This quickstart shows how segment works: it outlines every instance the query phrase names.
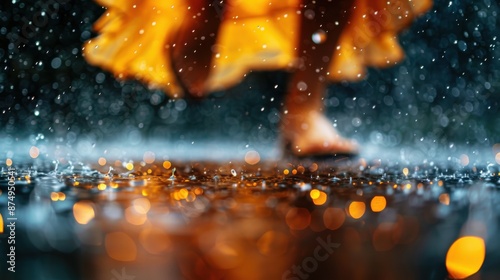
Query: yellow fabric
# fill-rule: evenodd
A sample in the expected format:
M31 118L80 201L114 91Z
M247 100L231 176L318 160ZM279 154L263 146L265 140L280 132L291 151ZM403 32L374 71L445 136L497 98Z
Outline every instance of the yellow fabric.
M83 48L84 55L88 62L101 67L112 72L119 78L135 78L147 82L151 87L163 89L173 96L181 95L182 91L171 68L171 62L169 54L169 42L184 19L186 7L186 0L171 0L167 1L155 0L99 0L98 2L108 9L94 25L95 30L100 33L98 37L88 41Z
M145 81L152 87L161 88L173 96L181 96L182 90L171 67L170 49L172 40L185 18L189 0L96 0L107 8L107 12L95 23L95 28L101 35L87 42L84 47L84 54L88 62L110 71L120 78L135 78ZM289 69L294 67L295 63L301 16L297 13L301 0L228 0L226 4L226 11L218 32L211 71L206 86L208 91L226 88L241 81L246 73L251 70ZM403 58L404 54L397 40L397 32L408 25L414 18L429 9L433 0L355 0L350 20L342 32L336 49L332 50L332 57L329 72L329 78L334 81L345 80L357 80L364 76L366 66L382 67L392 65Z

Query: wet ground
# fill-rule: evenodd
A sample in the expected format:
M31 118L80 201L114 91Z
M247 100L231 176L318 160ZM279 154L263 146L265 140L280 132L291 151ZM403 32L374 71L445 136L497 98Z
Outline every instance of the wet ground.
M248 153L241 162L180 161L159 160L147 154L139 161L111 161L109 157L87 162L41 161L4 165L0 177L0 209L5 225L1 240L2 252L9 252L8 236L13 234L9 223L15 220L15 273L8 272L10 257L4 253L0 257L1 279L84 279L354 279L444 279L451 278L496 279L500 278L500 244L498 240L500 169L497 163L472 162L468 155L437 163L425 160L415 164L404 161L369 160L364 158L296 159L274 161L258 157L258 153ZM9 186L15 185L15 193L9 193Z

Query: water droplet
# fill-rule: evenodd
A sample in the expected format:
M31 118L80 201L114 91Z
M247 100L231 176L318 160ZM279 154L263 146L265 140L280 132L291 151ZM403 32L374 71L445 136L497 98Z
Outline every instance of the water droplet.
M237 175L237 173L235 169L231 169L231 173L235 178Z

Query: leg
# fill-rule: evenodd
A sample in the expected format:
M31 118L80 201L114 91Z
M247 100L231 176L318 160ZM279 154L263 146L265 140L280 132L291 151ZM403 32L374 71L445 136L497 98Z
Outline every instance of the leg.
M222 13L223 7L220 1L208 0L198 0L194 1L189 1L190 5L185 19L175 41L175 47L172 54L173 66L180 80L190 94L196 97L202 97L205 93L205 82L209 74L212 60L212 47L215 43L219 26L222 19Z
M291 80L289 87L289 92L285 99L285 106L282 121L282 132L285 139L290 145L293 153L297 155L313 155L342 153L347 154L357 153L357 145L352 141L341 137L323 113L323 99L325 92L327 73L331 58L342 30L348 20L352 6L353 0L316 1L310 0L303 0L302 16L298 50L299 65ZM316 32L318 36L313 41L312 37Z

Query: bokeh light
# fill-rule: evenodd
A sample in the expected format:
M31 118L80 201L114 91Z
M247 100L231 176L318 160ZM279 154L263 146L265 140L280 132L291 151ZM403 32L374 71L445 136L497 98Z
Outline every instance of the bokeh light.
M4 230L4 224L3 217L0 212L0 234L3 234Z
M105 240L105 248L107 253L109 257L115 260L126 262L133 261L137 258L137 247L133 239L127 234L123 232L113 232L107 234Z
M260 155L257 151L253 150L249 151L245 154L245 162L251 165L254 165L260 162Z
M323 214L323 220L325 227L331 230L335 230L340 228L343 224L345 220L345 214L343 209L339 208L330 207L326 209L325 210Z
M355 219L359 219L364 215L366 208L366 206L364 202L358 201L353 201L349 204L348 208L348 212L351 217Z
M76 202L73 206L73 214L76 221L80 224L84 225L89 223L95 216L94 207L93 208L93 203L89 201L78 201L80 202Z
M374 196L371 201L370 206L373 212L381 212L385 209L387 204L386 199L384 196Z
M293 207L288 210L288 211L285 218L286 220L287 225L293 230L302 230L308 227L311 221L311 217L310 213L307 209L303 208L299 208Z
M30 157L34 159L38 158L38 157L40 153L39 148L35 146L32 146L29 151L29 153Z
M153 227L147 227L142 230L139 235L139 241L142 246L145 250L151 254L160 254L166 251L171 248L172 242L170 238L166 232L161 229Z
M450 247L446 256L446 265L449 275L454 279L464 279L478 272L482 266L485 258L485 253L486 249L484 240L482 238L475 236L465 236L457 239Z

